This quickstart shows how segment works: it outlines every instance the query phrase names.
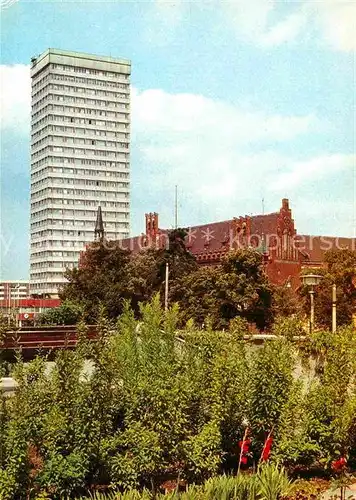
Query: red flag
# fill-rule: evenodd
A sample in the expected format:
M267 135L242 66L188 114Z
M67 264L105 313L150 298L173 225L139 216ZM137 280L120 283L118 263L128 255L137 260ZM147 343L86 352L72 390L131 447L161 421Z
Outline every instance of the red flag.
M247 439L246 440L240 441L239 440L239 445L243 456L247 455L249 451L250 443L251 445L251 440Z
M267 461L269 458L271 452L271 448L273 443L273 438L270 436L268 436L264 444L264 445L261 456L261 461Z
M332 469L337 472L342 470L346 467L347 463L347 459L343 457L340 457L339 459L332 462L331 465Z
M246 428L243 439L242 441L239 441L240 452L238 468L238 472L239 472L241 464L247 464L249 448L251 443L251 440L247 438L248 432L248 428Z
M268 434L264 444L260 459L260 462L266 461L268 460L270 455L273 442L272 434L273 432L274 427L272 427L272 428Z

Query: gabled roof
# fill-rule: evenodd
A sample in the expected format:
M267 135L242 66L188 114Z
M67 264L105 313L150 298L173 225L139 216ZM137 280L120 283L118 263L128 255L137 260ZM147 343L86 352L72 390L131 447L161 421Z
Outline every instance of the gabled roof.
M218 252L225 251L235 245L236 229L236 221L239 219L231 219L223 221L193 226L186 228L187 234L185 241L188 250L195 255L208 252ZM257 235L261 237L267 234L276 234L277 229L278 213L272 213L270 214L244 217L244 219L249 219L251 225L250 230L250 235ZM158 229L158 236L151 237L144 234L125 239L120 242L123 248L127 248L136 252L159 243L160 246L164 245L167 236L168 230L164 229Z
M356 250L356 239L305 235L297 235L288 199L283 199L281 209L277 212L260 215L242 216L227 220L188 227L185 241L187 248L192 254L196 255L198 260L204 262L208 260L219 260L220 256L228 250L240 246L252 246L260 251L269 250L270 257L282 261L289 261L322 264L326 250L346 248ZM120 242L123 248L127 248L135 252L154 246L162 248L166 245L168 229L158 229L158 214L146 214L146 228L147 234L125 239ZM276 245L285 233L289 234L299 252L290 252L288 256L281 257L276 254ZM147 225L147 216L154 215L156 223L153 229ZM265 247L265 241L269 241L269 249Z
M319 263L323 262L324 255L328 250L345 249L356 250L356 239L354 238L335 237L325 236L301 235L297 235L295 239L297 248L298 248L304 262Z
M188 250L195 255L206 251L213 252L222 250L230 240L230 232L232 228L232 221L229 220L218 222L194 226L187 228L188 232L185 242Z
M267 235L273 235L277 234L277 228L279 213L277 212L267 214L265 215L261 215L251 216L251 234L260 235L258 236Z
M186 240L187 248L194 254L222 251L232 247L236 244L236 221L239 219L232 219L224 221L195 226L188 228L188 234ZM249 232L251 236L255 235L261 237L267 234L276 234L277 228L278 213L271 213L271 214L251 216L246 216L242 219L248 219L250 222L250 228Z

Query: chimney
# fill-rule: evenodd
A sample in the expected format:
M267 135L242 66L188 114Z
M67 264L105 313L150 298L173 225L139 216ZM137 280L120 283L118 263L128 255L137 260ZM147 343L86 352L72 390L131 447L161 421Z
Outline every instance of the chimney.
M283 198L282 201L282 208L286 210L289 210L289 199L285 198Z
M146 213L145 216L145 225L146 227L145 232L146 236L149 236L151 231L151 213Z
M155 237L158 233L158 213L154 212L155 213L145 213L146 231L146 236L148 237L155 238Z

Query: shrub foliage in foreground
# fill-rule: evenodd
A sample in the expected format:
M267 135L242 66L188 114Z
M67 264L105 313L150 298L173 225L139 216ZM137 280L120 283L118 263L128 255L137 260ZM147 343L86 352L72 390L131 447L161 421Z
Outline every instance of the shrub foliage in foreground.
M201 485L192 485L186 488L184 492L173 491L168 494L162 495L159 494L154 496L150 491L146 490L140 492L136 490L129 490L124 493L112 493L105 495L97 493L89 497L82 498L77 500L89 500L89 498L96 500L153 500L154 497L157 500L275 500L284 497L293 491L293 486L284 469L271 465L265 465L260 467L256 474L249 475L245 474L240 474L236 476L224 476L213 477L207 480Z
M219 473L237 470L238 443L243 437L248 421L251 443L247 465L257 465L267 435L272 429L274 438L272 457L288 467L303 466L329 467L331 461L341 455L348 457L350 464L356 457L355 337L351 330L342 330L336 335L317 335L304 346L304 358L318 357L318 375L301 381L292 376L298 358L298 349L283 336L267 342L260 348L248 347L241 339L244 322L234 321L229 332L201 331L189 323L177 341L176 326L178 311L174 307L166 313L161 311L159 297L142 307L142 322L138 323L127 307L116 326L109 322L102 313L99 324L100 338L96 343L87 343L85 325L79 325L80 339L77 349L58 352L55 366L49 373L43 356L26 365L19 359L13 372L19 386L14 396L0 401L0 500L36 498L40 493L54 500L82 495L99 484L115 489L145 488L156 491L164 481L177 478L199 483Z

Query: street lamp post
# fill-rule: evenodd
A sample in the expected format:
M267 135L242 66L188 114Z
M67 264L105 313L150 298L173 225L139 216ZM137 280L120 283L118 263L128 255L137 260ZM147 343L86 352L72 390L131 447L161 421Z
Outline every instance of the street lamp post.
M314 329L314 286L318 285L323 277L320 275L310 273L308 274L302 275L302 278L303 284L309 287L310 303L310 333L312 333Z
M168 262L166 262L165 275L165 311L169 310L168 309L168 301L169 283L169 266Z
M336 331L337 325L336 306L337 299L336 294L336 284L333 284L332 289L332 332L335 333Z
M314 289L311 287L309 291L310 297L310 333L312 334L314 330L315 317L314 302Z
M18 327L19 325L19 321L20 301L20 283L17 283L14 287L15 291L16 289L16 295L14 292L14 306L15 322Z

